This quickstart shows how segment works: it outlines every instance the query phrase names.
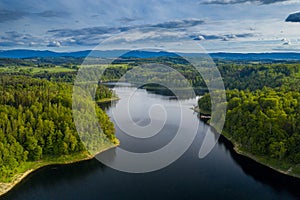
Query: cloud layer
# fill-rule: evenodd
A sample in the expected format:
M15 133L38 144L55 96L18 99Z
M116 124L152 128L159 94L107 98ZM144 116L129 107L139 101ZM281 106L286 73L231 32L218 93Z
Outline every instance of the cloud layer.
M178 32L184 32L188 29L194 27L199 26L204 24L204 21L199 19L185 19L181 20L177 20L164 22L155 24L135 25L130 26L110 27L109 26L93 27L77 29L58 29L48 30L47 33L52 35L53 40L59 41L61 45L54 45L52 41L47 47L57 47L63 45L86 45L88 46L93 45L97 45L105 39L117 34L129 31L135 30L136 33L139 33L139 36L135 35L136 36L130 40L141 40L141 34L143 39L152 38L161 39L167 35L175 35L171 32L175 30Z
M93 48L103 41L108 39L116 43L116 47L122 43L136 43L132 46L152 41L161 46L167 46L166 41L176 42L186 45L188 40L195 42L212 51L226 51L226 49L234 49L238 51L247 49L272 51L273 49L300 48L299 27L297 23L284 23L287 14L295 12L295 7L300 6L300 1L296 0L161 0L157 1L135 0L117 0L113 2L102 0L76 0L72 1L54 0L37 1L31 0L20 1L16 0L1 0L0 5L0 49L21 48L64 50L72 51ZM290 42L282 41L283 37Z
M11 10L4 9L0 10L0 23L1 23L18 20L24 17L42 17L46 18L51 17L64 17L68 15L68 13L66 12L58 11L48 10L41 12L33 13L22 11L17 11Z

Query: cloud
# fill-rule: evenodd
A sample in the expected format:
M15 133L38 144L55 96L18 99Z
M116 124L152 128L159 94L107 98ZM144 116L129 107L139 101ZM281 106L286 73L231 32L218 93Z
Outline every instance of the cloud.
M205 40L205 37L201 35L197 37L193 40Z
M60 11L47 10L39 13L36 13L36 15L43 17L64 17L68 15L69 15L69 13Z
M125 17L123 17L117 20L120 21L122 23L129 23L137 20L137 19Z
M249 3L255 3L266 4L270 4L289 1L291 0L208 0L200 3L203 4L222 4L220 5L232 4Z
M142 30L136 29L138 30L133 30L124 34L123 33L119 35L113 37L108 40L107 43L120 43L124 42L133 43L145 43L143 42L150 43L156 43L162 41L162 42L169 41L167 42L173 41L177 41L177 42L182 39L187 39L186 33L184 32L179 32L171 30L156 30L150 29L146 30Z
M67 45L75 45L73 44L90 46L93 45L98 45L102 41L107 38L111 37L113 35L133 30L136 30L142 33L146 33L142 35L145 37L151 38L162 36L167 37L166 33L170 29L175 30L173 29L178 29L182 31L187 28L192 27L203 24L204 22L203 20L195 19L186 19L182 20L169 21L163 23L140 25L127 26L113 27L103 26L97 27L93 27L77 29L58 29L48 30L47 33L52 35L53 40L59 40L62 46ZM135 40L139 40L142 38L136 36L131 39ZM152 35L147 34L151 31ZM157 35L152 33L157 32ZM139 33L138 36L142 36ZM163 32L160 30L164 30ZM69 41L72 40L72 42Z
M47 10L42 12L34 13L22 11L18 11L12 10L3 9L1 10L0 11L0 23L1 23L18 20L23 18L24 17L38 17L65 17L69 13L60 11Z
M11 21L20 19L27 15L27 13L22 11L16 11L3 9L1 10L0 11L0 23L6 22L7 21Z
M245 38L249 38L254 37L259 35L253 32L249 33L214 34L203 34L197 33L191 34L188 29L206 23L202 20L198 19L184 19L180 20L168 21L163 23L140 25L130 26L110 27L106 26L85 28L79 29L58 29L48 30L47 35L51 35L50 41L56 40L59 41L61 46L72 46L76 45L85 46L95 46L97 45L106 39L110 38L115 35L119 35L117 37L113 37L113 41L110 42L120 43L125 42L137 42L162 41L180 40L190 38L194 40L207 40L230 41ZM123 34L123 32L128 32L132 32L130 33ZM53 44L49 46L55 46Z
M94 35L111 34L115 33L128 31L133 29L154 28L172 29L179 28L185 28L192 27L203 24L204 22L203 20L195 19L185 19L183 20L178 20L155 24L151 24L132 26L111 27L105 26L97 27L93 27L78 29L58 29L48 30L48 33L53 33L58 37L66 37L82 35Z
M125 27L116 28L112 27L107 27L103 26L105 27L94 27L78 29L60 29L48 30L48 33L52 33L57 37L68 37L84 35L98 35L114 33L120 31L124 31L129 30Z
M30 34L19 33L15 31L6 31L8 32L4 32L0 38L0 46L14 46L27 45L31 46L37 44L42 44L44 43L42 39L37 37L35 37Z
M60 47L61 46L61 42L59 41L52 41L46 46L49 47Z
M195 26L203 24L204 22L203 20L195 19L185 19L183 20L179 20L166 22L157 24L150 26L151 27L164 28L168 29L179 28L186 28Z
M232 39L245 38L253 37L257 35L256 34L250 33L242 33L238 34L222 34L218 35L210 34L212 35L198 34L194 34L189 37L192 38L194 40L217 40L228 41Z
M285 21L288 22L300 22L300 12L298 12L296 13L290 14L286 19Z
M285 42L281 45L291 45L292 44L291 41L285 38L281 40L281 41Z

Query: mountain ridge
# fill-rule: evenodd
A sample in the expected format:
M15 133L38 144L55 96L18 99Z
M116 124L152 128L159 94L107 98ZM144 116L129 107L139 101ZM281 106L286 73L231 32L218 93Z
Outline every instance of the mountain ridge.
M118 58L116 57L125 58L143 58L166 57L174 57L178 56L176 52L152 51L142 51L136 50L132 51L124 50L111 50L107 51L95 50L87 50L71 52L57 52L46 50L35 50L19 49L14 50L0 50L0 58L20 58L18 59L27 58L42 58L53 57L51 58L60 57L68 57L83 58L89 56L93 57L110 58ZM202 55L209 56L214 59L237 60L291 60L300 60L300 53L294 52L279 52L257 53L235 53L218 52L214 53L203 54L193 53L177 53L181 56L194 57L198 55Z

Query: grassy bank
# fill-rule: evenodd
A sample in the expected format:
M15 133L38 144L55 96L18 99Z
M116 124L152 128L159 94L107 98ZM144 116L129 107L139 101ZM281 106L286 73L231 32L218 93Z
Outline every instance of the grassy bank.
M0 196L6 193L19 183L28 175L38 169L49 165L66 164L74 163L94 158L94 156L109 149L116 147L118 144L117 145L105 146L101 151L94 155L92 155L88 152L82 152L70 155L54 156L45 156L42 160L38 161L30 162L25 162L23 165L16 169L16 173L13 177L9 178L6 178L0 177Z
M300 165L297 165L289 162L288 160L284 159L279 160L265 156L260 156L251 154L251 153L244 150L242 146L231 138L229 134L223 131L222 134L223 136L233 144L235 152L241 155L243 155L253 160L270 168L284 174L298 178L300 178Z

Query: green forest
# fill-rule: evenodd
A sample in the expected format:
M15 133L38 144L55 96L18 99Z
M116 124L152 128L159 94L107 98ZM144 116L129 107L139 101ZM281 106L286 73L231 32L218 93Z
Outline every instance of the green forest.
M58 82L35 78L31 76L15 75L2 75L0 77L0 143L0 172L1 182L9 181L27 162L38 161L52 157L66 155L77 155L80 153L86 153L85 147L82 143L78 135L73 121L72 112L72 84L62 82ZM100 142L104 146L112 143L117 144L118 142L114 135L115 130L113 125L106 113L96 106L96 110L99 122L105 136ZM98 87L96 94L96 101L105 98L110 98L113 94L111 90L102 85ZM86 122L90 119L82 119L82 123Z
M203 95L207 90L206 84L211 80L204 80L190 63L178 58L160 58L132 59L126 59L116 60L108 66L101 64L92 64L88 66L79 66L83 59L68 58L4 59L0 59L0 113L0 164L0 181L8 181L28 163L47 160L52 156L56 157L83 154L86 150L77 133L72 116L72 90L75 77L80 67L89 67L94 73L89 74L92 81L98 78L99 69L106 69L100 78L98 87L95 93L95 102L101 102L118 97L112 91L100 83L122 80L138 85L147 82L161 82L165 80L176 89L184 90L191 85L197 94ZM227 99L227 114L223 134L237 145L239 149L259 158L264 164L269 164L285 171L292 167L291 173L300 175L300 133L299 115L300 107L300 63L293 61L264 61L258 62L215 60L216 65L220 72L226 89ZM105 137L88 136L92 141L86 141L91 149L98 145L105 147L119 142L114 135L114 127L108 116L97 105L96 110L99 121ZM205 113L210 113L210 96L206 93L198 102L200 110ZM144 88L158 91L164 89L159 85L149 85ZM203 64L203 71L209 71L211 66ZM155 64L166 65L172 68L166 70ZM80 123L84 124L91 119L83 118ZM150 67L138 68L142 65L149 65ZM182 95L185 99L190 96ZM92 102L83 102L88 105ZM95 152L100 149L95 148Z
M225 124L222 134L233 142L237 148L245 154L267 165L285 172L289 174L299 176L300 172L300 102L299 74L300 66L298 63L291 63L243 65L239 65L232 63L230 65L220 64L220 70L224 75L224 83L226 87L227 109ZM211 100L209 94L205 94L198 102L199 109L205 113L211 112Z

